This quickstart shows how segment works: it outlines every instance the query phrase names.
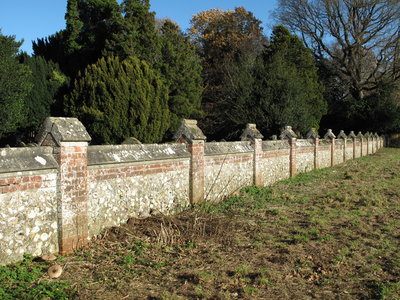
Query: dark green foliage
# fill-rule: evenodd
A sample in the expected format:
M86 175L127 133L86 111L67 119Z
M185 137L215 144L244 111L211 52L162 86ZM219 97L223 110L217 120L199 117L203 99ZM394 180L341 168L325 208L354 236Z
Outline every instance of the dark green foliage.
M322 116L326 113L327 107L325 100L323 98L323 86L319 83L317 69L310 50L306 48L298 37L289 33L289 31L283 26L276 26L273 31L271 43L265 50L260 61L257 64L255 73L254 94L248 106L249 109L256 107L255 119L263 131L269 131L271 134L278 133L280 128L286 125L290 125L296 130L304 134L312 127L319 127L319 122Z
M66 47L65 38L66 40L65 34L67 33L63 30L56 33L45 38L39 39L35 42L34 40L32 47L33 47L34 56L40 56L44 57L48 61L52 61L58 63L61 69L64 73L68 73L69 67L69 61L67 58Z
M171 113L171 124L169 132L172 135L178 127L182 118L198 119L202 117L202 111L200 110L202 90L201 66L200 61L195 52L195 48L190 42L189 38L182 33L177 25L166 19L160 30L161 58L156 67L161 73L169 86L169 106Z
M66 22L66 31L65 29L66 37L66 44L68 48L66 50L67 53L73 53L78 50L83 46L80 43L80 36L82 29L84 25L80 17L79 11L78 0L69 0L67 4L67 11L65 16Z
M363 99L356 100L350 94L343 98L331 99L329 103L329 111L327 115L322 118L321 125L324 129L331 128L335 131L343 130L348 131L352 130L365 132L367 131L383 133L394 133L400 131L400 103L398 99L398 86L390 80L383 82L376 83L376 89L363 97Z
M84 69L87 65L95 63L101 57L107 41L117 29L116 25L122 17L120 12L120 8L116 0L89 0L85 1L69 0L67 4L67 11L65 16L66 22L66 29L59 32L45 39L40 39L36 42L34 42L33 47L35 55L43 56L47 59L59 63L61 70L71 78L75 78L78 72Z
M4 137L8 134L15 132L15 130L25 122L26 118L24 107L24 101L26 96L32 88L30 81L30 72L29 67L19 63L17 56L21 42L16 42L15 37L2 35L0 30L0 125L0 138Z
M108 55L119 56L122 60L130 56L135 56L142 60L144 60L152 66L156 61L159 55L159 42L155 27L155 13L149 11L150 7L149 0L125 0L121 2L122 18L118 18L115 27L115 32L110 35L103 54Z
M38 56L30 57L24 54L21 58L22 63L28 66L32 72L31 78L30 79L33 86L30 92L25 98L25 107L27 115L27 120L24 122L22 131L25 133L25 136L34 136L46 117L51 116L51 108L55 103L57 94L60 88L68 82L68 78L61 72L57 64L56 64L51 61L47 61L42 57Z
M191 19L191 34L198 48L198 52L202 60L204 84L203 107L207 114L201 125L208 137L212 139L226 138L238 129L229 121L229 115L235 114L231 111L233 105L238 105L248 100L251 90L252 77L251 73L255 58L259 55L266 41L260 21L250 12L243 7L238 7L233 11L224 11L216 9L200 12Z
M145 143L160 142L169 127L170 114L168 107L168 88L157 74L144 62L132 56L121 62L117 57L100 58L97 63L86 68L85 72L79 75L74 84L71 93L65 100L67 105L68 113L80 119L86 127L91 135L94 143L119 143L128 137L134 137Z

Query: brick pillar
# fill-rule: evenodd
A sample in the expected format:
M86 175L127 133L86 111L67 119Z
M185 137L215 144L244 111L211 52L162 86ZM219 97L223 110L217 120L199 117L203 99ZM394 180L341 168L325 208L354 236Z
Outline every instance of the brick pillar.
M280 137L280 139L286 139L289 141L290 149L290 177L292 178L296 176L297 172L296 152L297 144L297 136L293 131L291 126L286 126L282 131Z
M306 138L307 139L313 139L314 141L314 169L318 169L319 168L318 161L319 136L317 131L315 128L311 128L309 132L307 133Z
M353 154L352 158L355 159L356 157L356 134L355 136L354 131L351 131L348 137L352 139L353 145Z
M205 166L204 149L206 137L198 126L196 120L191 120L183 119L181 125L178 129L173 138L178 142L186 143L189 151L191 155L190 164L189 185L189 199L191 204L200 203L204 201L204 170Z
M190 201L192 204L196 203L200 203L204 201L204 140L193 140L192 143L188 144L188 149L191 154L190 173L189 177L190 187L189 193Z
M342 129L337 137L338 139L342 139L344 143L343 160L345 163L346 159L346 155L347 141L347 137L343 130Z
M318 158L319 160L319 145L320 143L319 138L317 138L313 141L315 141L314 152L314 169L318 169L319 167Z
M264 183L264 175L262 169L262 157L263 153L262 146L262 140L263 136L257 129L255 124L248 123L241 136L241 141L249 141L252 145L254 149L253 160L253 184L258 187L263 187Z
M368 131L365 135L366 139L367 147L367 151L366 155L369 155L371 150L370 147L369 143L370 139L370 136Z
M53 146L53 152L59 165L57 184L58 242L59 240L59 251L64 254L71 253L88 242L88 194L87 151L88 143L91 139L81 122L74 118L47 118L38 135L37 140L39 145L48 146Z
M356 137L360 139L360 157L364 156L363 155L363 136L361 132L361 130Z
M293 178L297 175L297 165L296 154L297 144L297 140L296 138L292 138L289 140L290 148L290 177Z
M326 134L325 134L324 138L327 139L331 140L331 166L334 166L335 148L335 140L336 136L333 133L331 129L328 129Z

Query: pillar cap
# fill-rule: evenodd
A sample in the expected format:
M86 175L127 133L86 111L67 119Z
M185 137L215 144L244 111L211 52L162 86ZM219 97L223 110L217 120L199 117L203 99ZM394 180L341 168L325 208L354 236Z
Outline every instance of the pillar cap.
M204 135L202 131L197 125L197 120L183 119L180 126L176 132L173 137L173 139L179 142L183 142L190 143L194 140L206 140L206 136Z
M347 138L347 136L344 132L344 130L340 130L340 132L337 137L337 139L341 139L346 140Z
M328 129L326 134L324 135L324 139L330 139L332 140L336 138L337 137L333 134L332 129Z
M348 136L349 138L354 139L357 137L354 132L355 131L350 131L350 134Z
M306 136L306 139L315 139L319 138L318 132L317 132L316 128L310 128L310 129Z
M361 131L359 131L357 135L357 138L363 138L364 137Z
M282 140L286 139L290 139L297 138L297 136L292 129L292 127L290 126L285 126L283 130L281 131L280 138Z
M91 141L91 138L83 124L76 118L52 117L48 117L44 122L35 139L40 146L60 146L62 142L87 142Z
M241 140L244 141L250 140L253 141L256 139L263 139L264 137L256 127L256 124L251 123L247 123L246 126L246 127L243 131L242 135L240 137Z

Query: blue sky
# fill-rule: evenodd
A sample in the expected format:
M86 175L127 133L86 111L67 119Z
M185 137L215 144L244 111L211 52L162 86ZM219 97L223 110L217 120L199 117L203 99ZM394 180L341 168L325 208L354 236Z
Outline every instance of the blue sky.
M32 40L45 37L58 31L65 28L65 24L64 17L66 9L67 0L0 0L0 28L5 35L15 35L17 40L24 39L24 43L21 49L29 53L32 53ZM150 0L151 7L151 11L156 11L156 18L164 18L169 17L180 25L183 30L189 28L189 22L192 16L201 11L213 8L220 8L224 10L231 9L239 6L243 6L248 10L253 12L256 17L262 21L267 35L269 31L269 25L273 24L270 17L270 13L277 6L277 0L170 0Z

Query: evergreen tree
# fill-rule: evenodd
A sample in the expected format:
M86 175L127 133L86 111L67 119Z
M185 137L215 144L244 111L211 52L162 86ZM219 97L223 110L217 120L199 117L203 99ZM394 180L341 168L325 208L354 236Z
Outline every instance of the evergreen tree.
M260 124L260 128L265 131L278 132L284 125L291 125L296 130L304 134L312 127L319 127L319 123L322 116L326 113L327 105L323 97L323 87L320 83L318 78L317 69L311 51L304 46L302 42L297 36L293 35L283 26L276 26L273 30L271 43L265 50L257 65L255 72L255 78L253 96L247 107L255 107L255 119Z
M74 80L79 71L83 71L87 66L94 63L103 56L103 52L105 48L106 42L117 31L117 25L122 18L120 7L116 0L88 0L84 1L74 0L68 0L67 5L67 11L65 15L66 25L65 29L45 39L40 39L32 45L36 56L43 56L47 59L59 63L62 71Z
M165 20L160 29L161 58L156 66L163 76L169 86L169 106L171 113L171 125L169 133L173 135L180 123L182 118L189 118L198 119L202 117L202 111L200 110L202 90L201 65L200 60L197 56L195 48L190 42L189 37L185 36L180 30L178 26L169 20Z
M8 134L15 132L26 120L26 115L24 107L24 101L26 96L32 88L30 81L30 71L28 67L19 63L17 56L22 42L16 42L14 36L3 36L0 30L0 125L0 138L4 138Z
M21 62L29 67L32 73L30 79L33 87L26 97L24 102L27 115L27 121L24 122L22 131L24 132L26 137L30 137L34 136L46 117L51 116L51 107L55 104L58 91L64 85L68 83L68 78L60 71L59 66L51 61L47 61L42 57L38 56L30 57L25 54L20 57Z
M149 0L125 0L121 2L122 19L118 19L115 25L116 29L107 42L104 52L103 52L106 56L110 55L119 56L122 60L130 56L135 56L147 62L151 66L155 64L159 56L159 43L155 25L155 13L150 11L150 5Z
M168 107L168 88L157 74L145 62L133 57L120 61L118 57L102 58L95 64L89 66L75 80L71 94L66 99L68 112L82 121L91 135L94 143L119 143L127 137L134 137L145 143L152 143L161 141L169 126L170 113Z

